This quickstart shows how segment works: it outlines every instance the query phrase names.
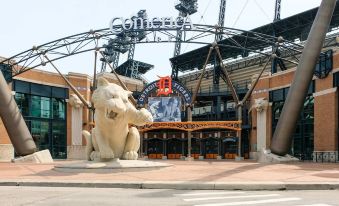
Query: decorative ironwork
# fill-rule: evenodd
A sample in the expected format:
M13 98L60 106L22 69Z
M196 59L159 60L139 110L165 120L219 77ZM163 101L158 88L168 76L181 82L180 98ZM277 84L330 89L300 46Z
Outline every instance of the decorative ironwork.
M139 127L138 127L140 132L144 132L157 129L173 129L186 131L190 132L198 130L214 128L225 129L239 131L241 130L240 125L241 125L241 121L211 121L207 122L157 122L149 123L143 126Z
M74 55L107 47L103 46L106 41L111 40L109 46L115 49L119 48L123 48L127 52L130 44L175 43L178 41L174 36L178 29L170 28L157 28L146 28L141 32L145 32L145 38L140 40L137 38L132 41L125 39L119 40L119 36L111 32L109 28L97 30L93 30L63 38L37 46L33 46L32 48L1 61L0 63L12 65L14 77L24 72L37 67L46 65L46 63L43 59L43 55L47 53L50 58L50 61L54 61ZM266 56L270 56L271 55L251 47L247 47L241 42L255 41L264 44L272 44L276 42L276 38L269 35L231 28L224 27L222 28L218 28L223 30L222 35L224 36L222 44L219 44L220 47L238 50L245 50ZM180 43L195 44L200 44L210 46L210 42L206 42L205 38L209 36L215 36L216 33L215 26L208 25L194 24L194 27L188 30L183 30L185 38ZM298 48L301 47L291 42L286 41L287 46L284 44L279 46L287 50L293 45ZM136 31L130 30L125 31L125 35L127 36ZM189 39L190 34L195 34ZM194 65L191 69L195 69ZM157 25L157 22L152 23Z

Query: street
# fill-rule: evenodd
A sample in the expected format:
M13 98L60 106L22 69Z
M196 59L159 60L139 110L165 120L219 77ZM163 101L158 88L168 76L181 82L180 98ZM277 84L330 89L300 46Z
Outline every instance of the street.
M69 187L65 188L59 187L13 187L2 186L0 189L0 206L27 206L32 205L36 206L49 205L55 206L60 205L64 206L73 205L71 206L79 205L84 206L91 205L110 206L114 205L121 206L141 205L150 206L214 206L243 205L265 205L284 206L288 205L305 206L332 206L339 205L339 190L305 191L230 191L216 190L212 191L206 190L201 191L185 190L173 190L155 189L151 190L145 189L130 189L108 188L81 188Z

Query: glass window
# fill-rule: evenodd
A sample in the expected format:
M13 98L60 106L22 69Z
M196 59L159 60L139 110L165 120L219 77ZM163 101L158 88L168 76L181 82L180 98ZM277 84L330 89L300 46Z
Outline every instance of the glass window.
M333 87L338 87L339 85L339 72L337 72L333 74Z
M20 80L15 80L14 83L14 89L16 92L29 94L30 92L30 84L29 82L19 81Z
M23 116L28 116L29 114L29 95L20 93L16 93L15 95L15 99L20 111Z
M325 52L320 54L318 62L315 68L314 74L319 78L324 78L329 74L332 69L333 65L333 51L331 50L329 50Z
M0 64L0 73L1 71L4 77L7 82L11 82L12 80L12 67L8 64Z
M46 118L50 118L51 117L50 104L50 98L46 97L32 96L31 99L31 116L36 117Z
M66 130L66 126L64 122L53 122L52 125L52 139L53 147L51 148L53 157L58 158L66 158L67 153L66 148L67 150L67 140L66 136L67 132Z
M286 87L285 89L284 87L284 101L286 99L289 91L290 87Z
M300 116L295 129L294 135L293 144L290 151L292 155L304 160L307 159L307 160L312 159L312 153L314 149L313 141L314 125L314 98L311 94L313 93L314 89L314 82L312 81L309 88L309 96L306 97L303 108L300 114ZM272 127L274 132L279 118L281 114L284 103L284 101L287 96L288 88L285 88L282 96L284 97L282 101L273 101L281 98L281 92L278 90L270 92L270 96L271 102L273 99L272 110Z
M313 94L315 90L315 86L314 81L315 80L311 81L308 89L308 95Z
M52 128L53 144L56 145L66 145L66 126L64 122L53 122L52 124Z
M37 84L31 83L31 94L42 96L50 97L51 95L51 88L50 86Z
M278 90L272 91L272 100L273 102L282 101L284 100L284 89L280 89Z
M63 88L56 87L52 87L52 97L60 98L65 99L69 98L68 97L68 94L67 89Z
M218 140L212 139L207 139L205 143L205 146L206 154L217 154L218 152Z
M276 121L277 122L280 116L280 114L282 110L284 103L285 102L274 102L272 106L273 112L273 121Z
M53 119L65 119L65 101L64 99L54 98L52 99L53 115Z
M14 83L14 88L16 92L15 99L21 112L23 115L27 124L30 129L33 138L36 143L38 150L50 149L53 158L67 158L67 142L66 119L66 105L65 100L68 96L68 89L53 87L16 80ZM53 94L53 98L49 97Z
M38 149L39 150L48 149L50 144L49 137L49 123L46 121L38 121L32 120L31 123L31 133L34 140L37 145Z

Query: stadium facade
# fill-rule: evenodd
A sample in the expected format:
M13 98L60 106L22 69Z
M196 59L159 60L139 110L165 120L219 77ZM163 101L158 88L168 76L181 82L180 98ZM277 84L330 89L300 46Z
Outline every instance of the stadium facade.
M39 149L49 149L54 158L83 159L85 142L81 134L82 129L89 130L93 125L89 117L88 111L70 90L62 78L55 73L33 69L15 77L9 85L31 133ZM197 159L234 159L237 155L239 139L241 138L241 156L247 158L256 159L259 151L268 148L296 68L292 62L300 57L300 52L293 55L289 55L286 62L273 62L271 68L267 68L255 88L249 100L245 102L242 113L243 117L241 137L240 138L234 130L213 128L203 129L192 132L192 142L191 155ZM339 59L338 48L339 38L335 29L339 26L339 7L337 4L330 27L331 31L327 36L322 53L319 59L294 135L292 148L290 154L303 160L334 162L338 161L339 136L338 131L338 113ZM233 121L238 119L236 111L237 107L227 86L224 81L219 81L212 59L205 74L192 111L192 121L197 122L224 121ZM188 153L188 132L172 129L155 129L141 132L141 146L140 155L160 159L177 159L187 157ZM232 81L240 98L244 96L268 57L264 55L256 55L243 51L221 50ZM301 43L305 40L317 10L314 9L253 30L255 32L266 33L270 35L275 31L276 35ZM205 61L207 47L194 50L170 59L173 67L172 77L188 90L193 91L200 75L201 64ZM92 86L92 77L83 74L69 73L66 78L78 89L85 99L89 102ZM14 157L14 151L4 127L0 121L0 160L9 160ZM144 81L121 76L123 81L134 94L137 99L145 86ZM181 114L175 118L186 122L189 116L185 111L186 104L180 103ZM272 51L271 45L255 45L254 41L250 47L268 53ZM101 73L97 76L104 76L112 82L117 83L117 79L111 73ZM157 96L154 92L149 94L155 105ZM6 77L6 66L2 65L1 70ZM174 93L169 96L181 97L179 93ZM284 50L279 56L284 57ZM176 76L181 71L182 75ZM166 103L170 102L169 98Z

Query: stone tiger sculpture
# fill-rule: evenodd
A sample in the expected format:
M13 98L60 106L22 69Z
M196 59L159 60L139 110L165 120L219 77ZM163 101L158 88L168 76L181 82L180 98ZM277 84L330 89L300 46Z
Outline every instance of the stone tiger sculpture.
M109 82L103 78L98 79L97 89L93 92L92 99L95 109L95 113L94 118L95 122L95 126L90 134L87 130L82 131L87 141L86 154L88 160L104 160L116 158L131 160L136 160L138 157L138 152L140 145L140 136L136 127L129 127L129 123L137 126L141 126L148 122L153 122L153 118L151 114L148 110L144 109L137 110L129 101L128 98L132 93L115 84Z

